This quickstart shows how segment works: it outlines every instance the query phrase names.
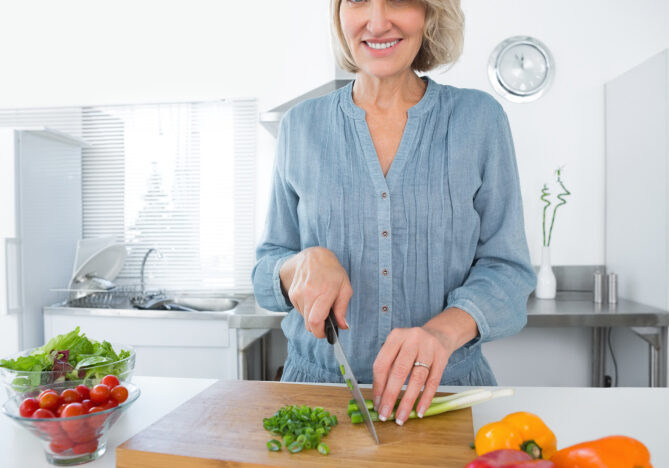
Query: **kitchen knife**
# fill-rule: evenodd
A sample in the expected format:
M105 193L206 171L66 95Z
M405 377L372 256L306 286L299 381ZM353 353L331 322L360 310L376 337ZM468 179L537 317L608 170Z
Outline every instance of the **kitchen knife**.
M342 347L338 339L338 328L336 324L336 319L333 311L331 308L330 313L325 322L325 331L328 342L333 345L335 357L338 362L344 378L357 404L366 426L377 444L380 443L364 399L362 395L356 378L345 355Z

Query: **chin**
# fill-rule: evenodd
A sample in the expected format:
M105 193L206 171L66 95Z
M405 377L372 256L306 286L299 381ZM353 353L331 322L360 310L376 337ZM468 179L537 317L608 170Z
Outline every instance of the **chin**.
M370 67L360 67L360 73L362 73L380 79L404 74L411 71L411 67L384 66L372 66Z

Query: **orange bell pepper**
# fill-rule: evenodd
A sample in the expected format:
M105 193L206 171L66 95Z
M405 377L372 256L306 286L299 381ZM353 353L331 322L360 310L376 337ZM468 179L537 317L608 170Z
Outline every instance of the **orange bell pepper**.
M507 415L500 421L487 424L480 428L475 439L475 448L478 456L499 449L510 449L521 450L529 454L535 459L549 459L557 450L557 441L554 434L537 415L526 412L518 412Z
M650 461L650 454L647 448L639 441L630 437L622 436L610 436L595 440L581 443L557 451L550 459L554 463L556 468L652 468Z

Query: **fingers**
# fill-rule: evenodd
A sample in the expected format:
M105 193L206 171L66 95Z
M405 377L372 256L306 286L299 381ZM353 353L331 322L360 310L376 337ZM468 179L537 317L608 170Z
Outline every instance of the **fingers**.
M375 410L380 411L380 405L382 396L384 392L392 364L395 360L403 342L402 329L395 329L390 333L378 354L373 366L373 388L374 406Z
M433 354L428 355L419 352L415 362L418 361L429 365L430 369L423 366L416 366L412 364L411 372L408 384L401 401L396 411L395 421L398 425L402 425L407 420L415 402L431 372L432 360L434 358Z
M403 385L410 373L417 356L417 344L409 342L405 339L402 343L388 374L386 384L382 394L379 408L379 419L385 421L391 414L396 400ZM402 334L406 337L408 330Z
M325 320L333 308L339 329L349 329L346 320L346 313L353 291L346 271L332 252L322 247L304 249L299 255L301 259L296 265L289 292L289 297L292 303L303 317L306 330L312 333L316 338L324 338Z
M404 383L408 381L404 394L395 411L395 420L400 426L408 419L416 401L416 412L421 418L429 407L440 383L442 375L448 361L449 353L440 341L424 329L417 327L408 329L395 329L391 333L381 349L374 364L374 377L373 390L375 407L379 413L379 419L383 421L389 418ZM416 361L429 365L429 367L414 365Z
M305 325L310 332L317 338L325 338L325 321L329 314L331 306L331 301L325 296L320 296L316 298L307 315L304 316L305 320Z
M342 283L342 284L332 307L336 318L337 324L340 329L349 329L348 323L346 320L346 313L350 299L351 299L353 292L350 282L346 277Z
M430 405L440 383L442 375L448 361L443 360L441 357L437 356L431 367L427 379L424 384L424 389L421 398L416 406L416 410L418 417L422 418L425 412Z

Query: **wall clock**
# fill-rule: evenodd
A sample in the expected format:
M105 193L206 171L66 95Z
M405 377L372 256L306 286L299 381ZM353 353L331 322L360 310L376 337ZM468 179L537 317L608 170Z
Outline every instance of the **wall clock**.
M514 36L503 41L495 48L490 57L488 65L488 75L491 83L496 92L508 100L519 103L534 101L546 93L552 83L555 72L555 65L553 57L549 50L540 40L527 36Z

